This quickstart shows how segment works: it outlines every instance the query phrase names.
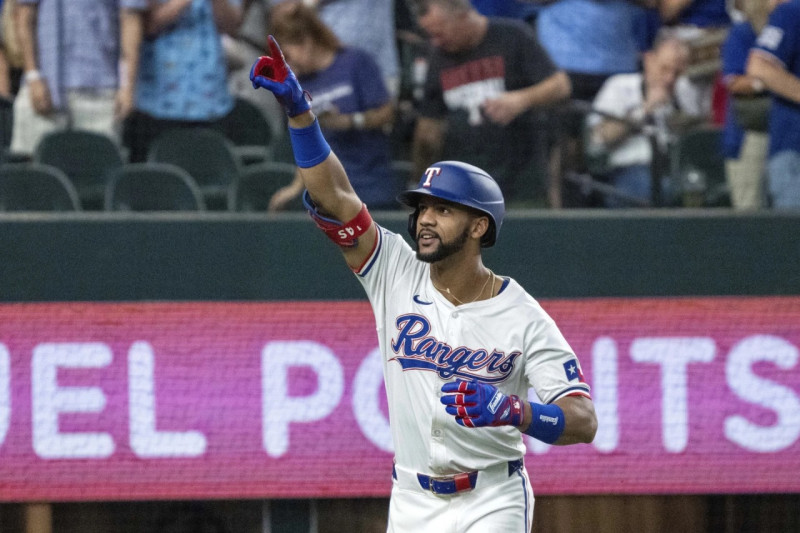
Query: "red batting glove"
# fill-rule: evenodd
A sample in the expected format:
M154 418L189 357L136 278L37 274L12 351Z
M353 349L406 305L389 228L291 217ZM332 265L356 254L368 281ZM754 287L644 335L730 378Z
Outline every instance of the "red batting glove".
M264 88L272 92L290 117L304 113L311 108L310 97L302 88L293 72L286 62L283 53L272 35L269 35L268 40L271 56L260 56L251 68L250 78L254 88Z

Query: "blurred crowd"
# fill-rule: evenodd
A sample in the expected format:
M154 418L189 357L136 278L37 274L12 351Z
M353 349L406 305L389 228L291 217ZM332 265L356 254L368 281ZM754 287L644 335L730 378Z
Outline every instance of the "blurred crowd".
M1 0L0 92L3 165L35 161L43 138L62 130L99 132L114 142L127 165L153 162L156 140L174 131L211 129L234 140L238 128L266 128L267 155L238 161L243 167L272 161L293 164L282 113L267 91L254 91L248 78L252 62L267 51L267 35L274 35L304 88L309 92L325 135L342 161L359 195L373 209L395 209L395 195L435 161L453 159L481 166L499 182L511 207L730 207L741 209L800 207L800 0ZM302 190L298 177L265 173L260 180L275 179L261 208L276 211L296 208ZM263 126L249 126L233 116L247 102L248 113L263 115Z

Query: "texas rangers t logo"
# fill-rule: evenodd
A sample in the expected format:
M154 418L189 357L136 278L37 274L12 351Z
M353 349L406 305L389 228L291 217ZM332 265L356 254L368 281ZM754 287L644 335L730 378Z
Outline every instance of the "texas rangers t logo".
M428 177L426 179L421 186L430 188L432 179L436 176L441 174L441 167L430 167L425 170L424 174Z

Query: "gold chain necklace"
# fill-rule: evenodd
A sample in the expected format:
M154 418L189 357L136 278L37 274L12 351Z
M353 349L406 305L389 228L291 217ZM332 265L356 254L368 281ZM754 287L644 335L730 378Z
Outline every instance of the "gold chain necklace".
M464 302L452 293L449 287L442 289L436 285L431 277L431 282L434 287L441 292L446 293L456 301L459 305L463 305L469 303L473 303L478 300L483 293L490 279L492 280L492 283L490 291L490 295L493 295L495 286L495 276L492 270L489 268L489 275L481 288L480 292L476 296L474 299L468 302Z

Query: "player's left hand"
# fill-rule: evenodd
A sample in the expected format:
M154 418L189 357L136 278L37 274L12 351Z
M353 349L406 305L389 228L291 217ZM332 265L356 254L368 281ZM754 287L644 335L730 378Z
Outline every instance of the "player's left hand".
M264 88L272 92L290 117L295 116L310 110L310 98L300 85L295 75L287 63L279 46L271 34L268 39L271 56L260 56L251 68L250 79L254 88Z
M507 425L518 426L522 424L523 412L522 402L518 396L512 395L507 396L491 385L474 380L468 381L459 379L454 382L445 383L440 390L445 393L440 400L446 407L447 414L454 415L458 424L468 427L499 426Z

